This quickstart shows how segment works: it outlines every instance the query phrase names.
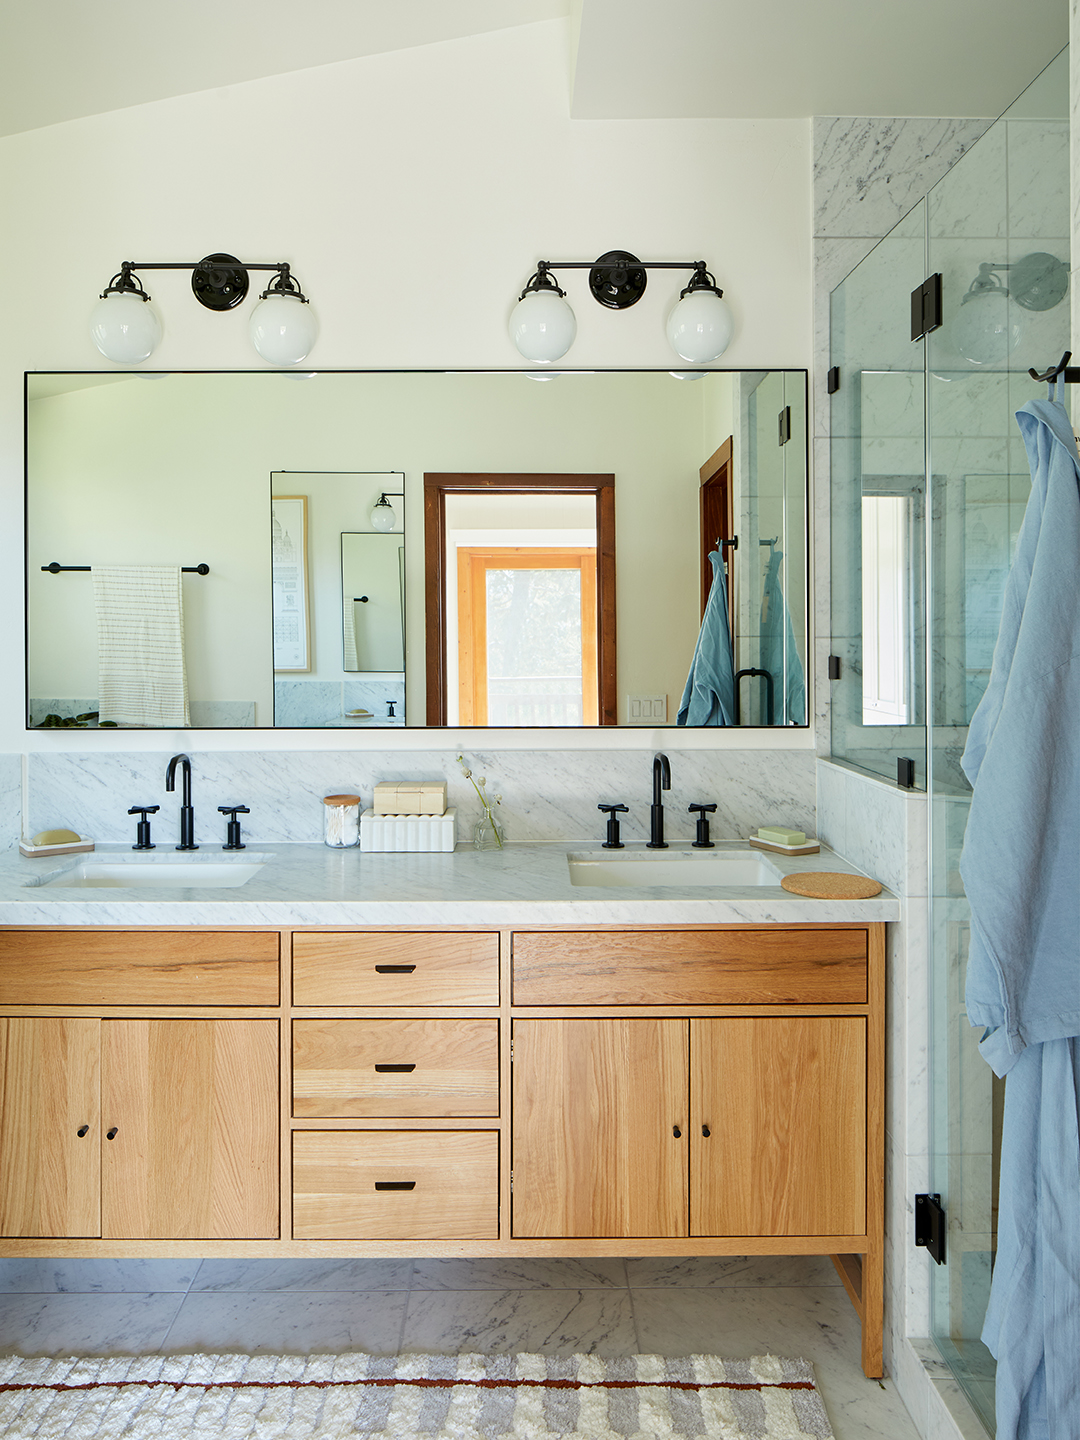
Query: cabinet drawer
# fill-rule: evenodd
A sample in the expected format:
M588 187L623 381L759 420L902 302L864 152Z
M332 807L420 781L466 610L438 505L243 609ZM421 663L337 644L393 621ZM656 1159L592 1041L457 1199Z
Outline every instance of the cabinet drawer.
M311 1132L293 1134L294 1237L300 1239L498 1239L498 1134L494 1132Z
M293 1114L298 1117L406 1117L497 1116L499 1112L499 1066L498 1021L494 1019L400 1020L382 1019L327 1019L293 1021Z
M516 932L513 937L513 1002L517 1005L657 1005L806 1003L863 1004L867 997L867 931L860 929L780 929L765 927L745 930L655 932Z
M0 1004L127 1006L144 1005L277 1005L279 1001L279 935L272 932L219 932L191 929L174 932L111 930L75 931L0 931Z
M293 1002L302 1006L498 1005L499 1001L499 940L497 932L463 933L360 933L300 932L293 935Z

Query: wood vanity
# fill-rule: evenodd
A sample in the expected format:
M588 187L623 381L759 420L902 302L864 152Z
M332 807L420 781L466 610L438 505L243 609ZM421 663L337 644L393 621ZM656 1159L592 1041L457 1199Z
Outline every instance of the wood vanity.
M0 940L0 1256L381 1256L831 1254L861 1319L865 1373L881 1375L883 1227L884 923L843 924L485 928L2 929Z

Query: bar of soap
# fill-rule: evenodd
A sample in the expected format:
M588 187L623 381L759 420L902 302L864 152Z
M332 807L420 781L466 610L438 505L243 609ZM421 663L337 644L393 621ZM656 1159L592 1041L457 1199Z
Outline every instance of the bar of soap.
M53 829L41 832L33 837L31 843L36 846L80 843L81 837L69 829Z
M779 827L759 827L757 838L770 843L791 846L802 845L806 839L805 831L797 830L792 830Z

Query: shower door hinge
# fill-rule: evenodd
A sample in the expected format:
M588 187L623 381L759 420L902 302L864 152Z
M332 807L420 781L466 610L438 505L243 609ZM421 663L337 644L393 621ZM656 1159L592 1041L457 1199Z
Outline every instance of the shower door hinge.
M935 272L911 293L911 339L913 343L942 325L942 277L940 272Z
M831 680L839 680L841 677L841 657L834 655L828 656L828 678Z
M914 759L907 757L897 757L897 785L903 788L914 789L916 780Z
M511 1194L513 1193L514 1179L514 1173L511 1168L509 1179L509 1189Z
M831 395L837 392L840 387L840 366L832 366L827 373L827 393Z
M791 440L791 406L786 406L778 414L778 444L782 447Z
M946 1213L940 1202L940 1194L916 1194L914 1203L915 1225L915 1245L927 1248L932 1258L940 1265L946 1261Z

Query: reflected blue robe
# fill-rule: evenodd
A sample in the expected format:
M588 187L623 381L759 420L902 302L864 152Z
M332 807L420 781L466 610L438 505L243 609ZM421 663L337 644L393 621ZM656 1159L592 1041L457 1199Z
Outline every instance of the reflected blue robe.
M734 720L734 658L727 603L726 579L722 555L715 550L708 557L712 565L713 577L699 635L676 721L676 726L729 726Z
M1005 591L1001 626L987 690L973 717L962 765L974 788L960 869L973 916L965 998L971 1023L988 1027L979 1049L998 1075L1007 1075L1000 1178L997 1252L983 1339L997 1360L997 1440L1080 1440L1080 886L1080 465L1068 416L1057 401L1036 399L1017 412L1032 472L1032 490Z
M777 709L777 723L803 725L806 720L805 676L795 639L790 614L780 576L783 552L774 548L770 555L763 584L760 651L760 666L772 673L775 693L781 699Z

